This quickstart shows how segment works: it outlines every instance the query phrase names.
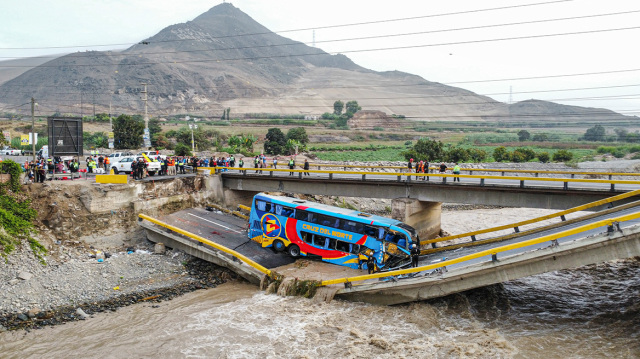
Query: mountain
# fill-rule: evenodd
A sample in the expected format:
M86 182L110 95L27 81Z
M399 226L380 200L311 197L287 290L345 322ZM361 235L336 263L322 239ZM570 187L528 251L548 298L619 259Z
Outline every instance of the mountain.
M339 99L344 101L357 100L363 108L425 120L453 120L506 119L523 113L532 108L529 103L508 105L463 89L428 81L416 75L394 71L376 72L359 66L343 55L334 55L275 34L229 3L222 3L187 23L168 26L155 35L123 51L81 52L65 55L35 67L0 85L0 103L6 105L24 104L33 96L45 112L84 113L95 104L98 112L106 112L112 103L114 112L140 113L144 107L142 100L143 82L148 84L148 107L152 116L190 113L218 119L225 108L231 108L233 114L264 113L319 115L333 110L333 102ZM557 120L555 114L564 110L548 105L550 120ZM603 112L597 108L580 111L594 114ZM624 116L607 112L607 118Z

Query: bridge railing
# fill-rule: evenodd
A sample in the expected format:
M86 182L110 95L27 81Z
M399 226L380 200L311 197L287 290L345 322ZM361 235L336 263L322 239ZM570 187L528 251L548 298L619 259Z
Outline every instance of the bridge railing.
M616 202L621 200L640 195L640 190L635 190L629 192L592 202L565 210L542 216L514 223L463 233L428 240L420 241L420 246L425 246L431 244L433 248L422 250L420 254L429 254L437 251L434 249L443 250L447 250L454 249L472 244L484 244L490 242L487 240L477 239L478 235L498 232L501 231L511 229L516 233L520 233L520 227L527 225L536 223L555 218L559 218L563 222L567 221L566 215L573 213ZM456 244L449 246L436 248L435 244L442 242L454 240L461 238L469 238L469 242ZM501 237L493 238L497 240L510 239Z
M328 280L322 281L320 285L325 286L344 283L346 287L351 285L351 283L373 279L396 276L414 273L441 268L455 264L485 257L490 257L492 261L496 261L498 254L511 250L528 247L548 242L552 245L557 245L556 239L584 232L601 227L607 226L611 227L615 224L640 218L640 212L638 212L613 218L602 220L571 229L557 233L551 234L528 240L489 249L463 256L454 259L446 260L436 263L418 267L386 272Z
M270 176L274 176L274 173L295 173L300 180L305 173L326 174L329 180L333 180L335 175L360 175L362 181L366 181L368 176L385 176L396 177L396 182L401 182L405 178L406 182L411 182L413 178L422 178L428 181L431 177L440 178L445 185L448 179L456 178L477 179L479 186L485 186L486 180L503 180L518 181L520 188L525 188L525 181L562 182L564 191L569 189L569 183L610 184L610 191L615 191L615 184L634 185L640 185L640 180L589 179L577 178L526 177L514 176L469 175L460 175L436 173L399 173L356 171L315 170L260 168L216 167L199 167L198 170L207 170L215 172L232 170L238 171L243 175L267 172ZM465 184L469 183L465 180Z
M474 168L468 168L462 167L460 172L468 172L471 176L474 172L495 173L499 173L503 176L508 173L514 173L533 174L535 178L544 175L569 175L572 179L576 176L590 176L605 177L609 179L613 179L613 176L630 176L635 177L640 176L640 173L616 172L598 172L588 171L536 170L514 169L496 169ZM349 168L392 169L406 174L411 173L416 173L409 170L407 166L395 166L373 165L369 166L365 165L324 164L316 163L310 163L310 167L315 167L318 171L322 168L341 168L345 171ZM439 167L428 167L428 173L435 173L439 171ZM452 171L453 167L447 167L447 171ZM415 166L413 170L415 172Z
M270 270L249 258L238 252L202 237L184 230L143 214L139 214L138 216L141 220L145 220L185 236L212 247L222 252L229 254L270 277L273 277L274 273Z

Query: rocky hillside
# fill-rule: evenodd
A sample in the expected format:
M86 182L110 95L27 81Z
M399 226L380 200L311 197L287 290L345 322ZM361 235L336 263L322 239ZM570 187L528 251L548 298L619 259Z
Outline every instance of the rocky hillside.
M19 106L34 97L46 112L85 114L95 106L97 112L107 112L110 103L114 108L113 112L141 113L143 109L142 83L148 83L149 110L152 116L163 116L188 112L204 117L219 118L224 108L231 108L234 116L250 113L273 113L318 115L332 111L334 100L357 100L364 109L405 116L415 120L453 120L457 121L485 119L509 120L517 114L521 120L528 110L541 111L547 120L558 121L576 108L548 103L540 109L541 104L533 108L527 104L508 105L463 89L430 82L418 76L400 72L377 72L362 68L343 55L331 55L323 51L275 34L229 3L222 3L189 22L168 26L157 34L121 52L80 52L66 55L35 67L2 84L0 88L0 105ZM583 117L585 111L610 119L623 116L594 109L579 109Z

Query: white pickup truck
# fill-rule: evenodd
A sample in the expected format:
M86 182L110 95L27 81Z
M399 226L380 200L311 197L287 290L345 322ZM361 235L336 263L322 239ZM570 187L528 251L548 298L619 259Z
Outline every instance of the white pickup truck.
M6 146L2 149L1 153L5 155L10 156L8 155L17 156L22 155L22 150L17 149L13 149L7 146Z
M115 175L120 172L131 173L131 166L134 161L138 161L138 159L142 159L148 164L147 169L150 176L152 176L159 172L161 168L160 162L146 162L142 156L124 156L118 158L117 162L111 163L111 169L113 169Z

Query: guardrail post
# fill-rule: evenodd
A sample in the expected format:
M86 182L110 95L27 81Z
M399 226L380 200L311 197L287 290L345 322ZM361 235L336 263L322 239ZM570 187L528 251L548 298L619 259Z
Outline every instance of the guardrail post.
M343 167L343 170L346 171L347 169L347 167Z
M317 166L317 170L320 170L321 168L321 166Z
M615 189L615 184L613 183L611 183L610 187L610 191L614 191Z
M434 242L432 243L431 244L432 248L435 248L433 249L437 248L436 243Z
M362 181L365 181L366 180L366 176L364 173L362 176Z
M521 180L520 183L520 188L524 188L524 180Z
M442 182L442 183L446 184L446 181L447 177L443 177Z
M539 172L536 172L535 175L535 177L539 177Z
M492 253L492 262L497 262L498 258L497 260L497 253Z
M303 179L302 178L303 173L301 172L299 172L298 175L299 179Z
M476 240L476 236L474 235L471 236L472 242L475 242Z
M610 179L608 180L612 180L612 174L609 174L608 178Z
M273 177L274 171L269 171L270 175L270 177Z
M407 177L407 182L411 182L411 175L410 173ZM402 180L401 179L401 176L398 176L398 181Z
M503 176L505 176L505 171L502 171L501 174Z
M398 176L397 177L397 181L400 182L401 182L401 178L402 176L400 175ZM410 181L410 177L412 176L408 176L408 181Z
M571 176L572 179L575 178L575 174L572 173Z
M563 222L567 220L566 219L565 215L561 215L561 219Z
M515 233L519 233L520 231L519 227L514 227Z
M333 173L329 173L329 179L332 180L333 178Z
M564 190L568 190L568 182L564 182L563 190L564 188Z
M485 184L485 180L486 179L482 178L480 180L480 186L484 186Z

